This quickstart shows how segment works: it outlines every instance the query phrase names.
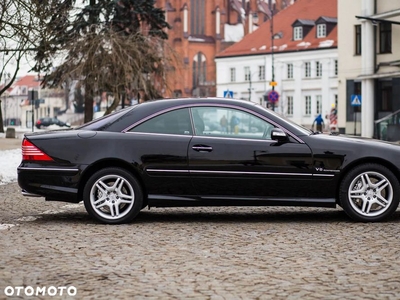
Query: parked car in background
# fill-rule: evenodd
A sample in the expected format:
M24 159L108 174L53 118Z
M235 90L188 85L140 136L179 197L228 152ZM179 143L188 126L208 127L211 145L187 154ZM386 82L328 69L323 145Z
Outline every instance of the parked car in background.
M62 127L70 127L70 124L62 121L57 118L48 117L44 117L37 120L35 126L39 129L53 125L56 125Z
M270 205L322 207L333 208L340 207L355 221L374 222L387 219L398 208L400 193L400 145L371 139L315 132L294 123L271 110L251 102L232 99L205 98L151 101L126 108L71 130L26 133L22 142L22 161L18 168L18 182L25 196L39 196L51 201L79 202L83 200L87 212L98 221L110 224L131 222L144 207L203 206L266 206ZM228 132L217 126L213 127L206 124L217 124L224 115L229 120L235 117L241 122Z

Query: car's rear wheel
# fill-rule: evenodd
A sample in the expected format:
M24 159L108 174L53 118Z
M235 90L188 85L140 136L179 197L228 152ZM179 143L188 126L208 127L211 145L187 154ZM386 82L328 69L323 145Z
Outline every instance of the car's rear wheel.
M118 224L130 222L136 217L142 208L143 196L141 188L134 176L123 169L117 168L107 168L99 171L90 177L84 188L84 204L87 211L91 216L102 223L111 224Z
M363 164L352 169L343 180L340 187L340 201L345 212L353 219L357 221L370 222L382 221L391 215L397 208L399 204L399 193L400 185L398 180L392 172L384 166L376 164Z

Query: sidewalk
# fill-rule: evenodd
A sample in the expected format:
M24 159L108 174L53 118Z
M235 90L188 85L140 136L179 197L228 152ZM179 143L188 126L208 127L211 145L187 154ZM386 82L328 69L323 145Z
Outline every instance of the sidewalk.
M22 140L21 138L5 138L5 135L1 133L0 134L0 151L4 150L8 150L21 148Z

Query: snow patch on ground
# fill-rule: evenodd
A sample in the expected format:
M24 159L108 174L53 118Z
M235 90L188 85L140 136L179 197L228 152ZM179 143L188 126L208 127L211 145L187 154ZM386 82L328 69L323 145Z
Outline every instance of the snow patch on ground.
M17 168L21 161L21 149L13 149L11 150L6 150L0 151L0 185L6 184L8 183L15 182L17 179Z

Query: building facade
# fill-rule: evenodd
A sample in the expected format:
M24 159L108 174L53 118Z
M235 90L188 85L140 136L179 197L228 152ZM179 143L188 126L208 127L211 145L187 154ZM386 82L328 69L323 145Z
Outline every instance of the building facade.
M360 0L354 1L338 0L339 24L338 38L340 43L339 52L339 113L339 125L347 133L392 140L400 140L400 129L395 112L400 109L400 40L396 37L400 36L400 2L390 0Z
M270 106L277 112L304 126L311 127L316 116L320 114L325 118L326 130L332 129L337 132L338 128L329 128L331 109L337 109L338 91L337 8L337 0L298 0L289 7L275 14L273 18L260 26L257 30L247 35L239 42L224 50L216 56L217 71L217 96L223 97L230 94L228 90L233 93L233 97L243 99ZM278 99L270 97L277 93Z
M31 128L37 119L48 116L53 117L57 116L59 112L65 108L65 100L64 91L60 89L42 89L37 75L25 75L15 81L8 91L2 98L2 106L4 125L7 126L20 126L23 128ZM32 91L35 91L35 98L40 99L36 102L30 101Z
M167 43L173 53L171 70L168 74L168 86L164 91L164 97L199 97L216 96L216 74L215 55L234 43L239 41L247 34L252 32L271 17L271 11L276 12L289 6L296 0L170 0L157 0L155 5L166 10L166 19L172 28L168 30L169 39Z

